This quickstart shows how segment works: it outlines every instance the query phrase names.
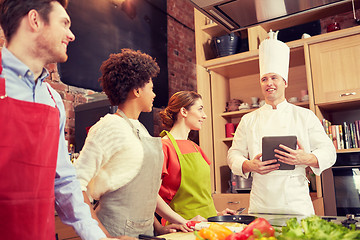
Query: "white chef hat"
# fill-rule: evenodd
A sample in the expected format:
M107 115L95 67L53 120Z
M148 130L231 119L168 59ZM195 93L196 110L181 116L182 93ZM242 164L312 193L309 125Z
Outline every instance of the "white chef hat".
M290 54L290 50L288 46L284 43L278 40L277 41L277 37L278 31L274 33L271 29L269 33L268 32L269 38L262 41L259 47L259 59L260 75L260 79L264 75L268 73L274 73L278 74L288 83L289 60Z

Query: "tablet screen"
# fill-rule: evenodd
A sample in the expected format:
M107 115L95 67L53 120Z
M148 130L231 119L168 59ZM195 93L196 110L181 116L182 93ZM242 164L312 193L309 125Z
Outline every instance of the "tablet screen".
M273 160L271 159L276 159L274 149L280 149L278 150L283 151L287 152L286 151L278 146L281 144L293 149L296 149L297 141L297 137L295 136L266 136L262 138L262 161ZM291 165L283 163L279 161L277 163L281 164L280 165L279 170L293 170L295 167L295 165Z

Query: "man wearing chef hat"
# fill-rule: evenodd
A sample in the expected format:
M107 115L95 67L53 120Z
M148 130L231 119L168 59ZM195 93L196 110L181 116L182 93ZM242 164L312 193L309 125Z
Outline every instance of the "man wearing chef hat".
M306 177L305 168L309 166L313 171L317 175L334 164L336 159L336 151L330 139L326 134L319 120L311 110L296 106L287 102L285 98L285 90L288 86L289 48L286 44L276 39L278 34L270 31L269 38L264 40L260 45L259 50L260 82L261 89L265 99L266 104L257 110L243 116L236 131L231 147L228 152L227 161L233 173L248 179L250 171L253 176L252 191L251 189L249 213L299 214L306 215L315 214L309 193L308 182ZM294 170L280 170L276 159L262 162L262 137L267 136L297 136L297 149L293 149L280 145L284 151L275 150L276 156L280 162L296 166Z

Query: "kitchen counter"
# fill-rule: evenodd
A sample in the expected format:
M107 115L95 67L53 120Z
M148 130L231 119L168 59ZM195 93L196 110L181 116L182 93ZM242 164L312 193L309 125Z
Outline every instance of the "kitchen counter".
M195 240L196 238L193 232L184 233L182 232L175 232L177 233L172 233L164 235L158 236L159 237L166 238L164 239L171 240Z
M264 218L273 226L276 228L280 228L281 226L285 226L288 219L296 217L299 221L302 219L307 217L308 216L301 215L271 214L247 214L249 215ZM178 232L177 233L173 233L160 236L158 237L162 237L168 240L194 240L196 239L194 233L192 232L188 233ZM341 221L346 220L347 218L343 216L342 217L336 216L321 216L322 218L326 218L332 222L339 224L341 224ZM360 217L355 217L355 218L358 222L355 224L357 228L360 228Z
M277 227L285 226L286 225L286 221L290 219L295 217L299 220L308 217L304 215L300 215L282 214L248 214L259 218L265 218L272 226Z
M248 214L248 215L265 218L266 219L273 225L281 226L281 225L285 224L286 220L293 217L302 218L306 216L294 215L283 215L273 214L275 215L269 214ZM178 233L172 233L160 236L157 236L164 238L168 240L195 240L196 238L193 232L186 233L180 232L176 232Z

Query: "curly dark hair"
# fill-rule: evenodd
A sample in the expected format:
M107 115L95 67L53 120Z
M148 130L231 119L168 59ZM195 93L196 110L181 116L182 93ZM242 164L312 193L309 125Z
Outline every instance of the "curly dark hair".
M122 49L120 54L110 54L110 56L107 60L103 62L100 68L102 75L99 80L104 91L108 97L112 105L118 105L125 102L129 92L134 89L144 87L148 82L159 74L160 69L155 60L150 56L142 52L129 49Z
M0 23L5 35L6 40L9 42L14 34L18 30L20 23L21 19L26 15L27 15L29 11L33 9L39 12L40 15L47 24L49 21L49 14L52 9L51 2L59 2L65 9L68 4L68 0L0 0Z
M168 105L164 110L159 113L161 118L162 124L165 128L170 129L172 128L174 124L177 120L177 116L180 111L181 108L183 107L189 111L190 107L194 105L196 100L202 98L201 95L193 91L179 91L171 96L169 100Z

